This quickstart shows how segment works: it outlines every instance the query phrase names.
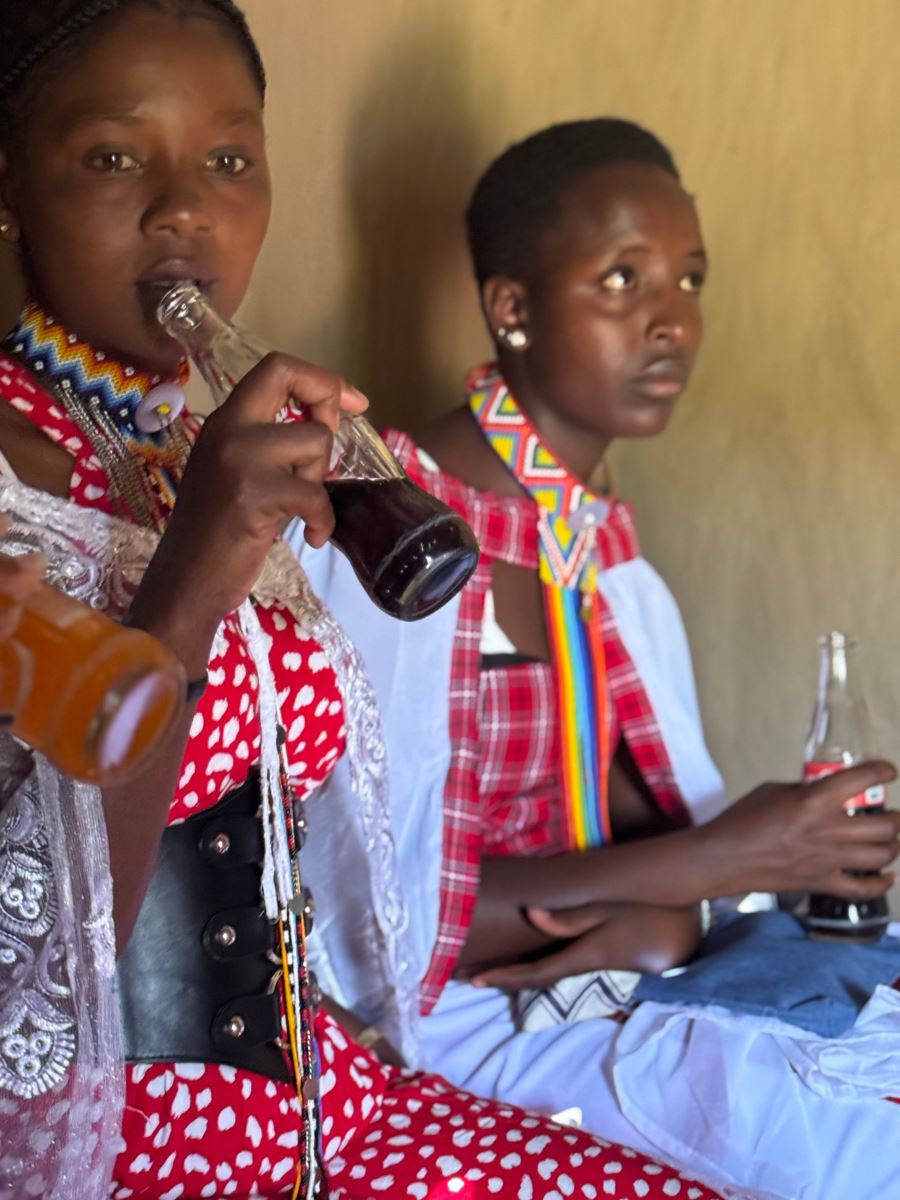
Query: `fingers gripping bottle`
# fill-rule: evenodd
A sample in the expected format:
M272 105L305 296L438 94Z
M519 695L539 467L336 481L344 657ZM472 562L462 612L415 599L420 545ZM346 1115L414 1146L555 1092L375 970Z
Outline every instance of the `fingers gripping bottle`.
M854 643L840 632L832 632L819 638L820 670L817 698L804 756L804 780L811 781L829 775L872 757L873 745L868 711L858 684L858 673L854 658ZM886 898L856 901L830 895L811 894L804 920L808 934L813 938L846 942L872 942L882 938L890 918ZM878 785L844 802L848 818L860 819L883 810L885 802L884 786Z
M371 599L388 614L403 620L416 620L437 610L457 593L475 569L479 552L473 532L456 513L413 483L366 419L343 414L335 441L337 461L325 484L337 519L332 541L344 553ZM217 406L225 402L235 386L266 354L268 350L217 314L202 291L189 281L170 288L159 305L158 318L164 328L185 346L210 388Z

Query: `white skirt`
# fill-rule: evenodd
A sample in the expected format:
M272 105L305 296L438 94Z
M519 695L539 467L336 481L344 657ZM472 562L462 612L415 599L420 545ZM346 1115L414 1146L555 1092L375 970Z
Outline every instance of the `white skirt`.
M879 1097L900 1094L900 992L880 988L845 1039L819 1039L792 1025L709 1009L693 1009L643 1003L623 1025L599 1018L532 1033L515 1032L508 998L496 990L454 983L446 989L435 1011L422 1023L423 1049L428 1066L464 1088L547 1114L580 1108L582 1126L604 1138L675 1163L728 1193L763 1200L886 1200L900 1195L900 1106Z

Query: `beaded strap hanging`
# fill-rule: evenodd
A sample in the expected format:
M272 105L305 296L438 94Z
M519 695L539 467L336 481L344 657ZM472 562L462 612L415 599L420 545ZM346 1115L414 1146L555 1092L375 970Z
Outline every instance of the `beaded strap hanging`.
M179 388L187 381L188 367L184 362L172 380L124 365L94 349L63 328L35 302L25 307L18 323L3 343L5 351L27 368L56 399L92 445L109 481L111 506L116 515L146 527L162 530L174 505L176 490L200 424L182 412L185 397Z
M590 492L554 454L509 390L494 365L473 370L465 383L469 407L490 447L538 505L539 570L557 690L565 809L570 846L579 849L611 841L608 787L610 752L610 705L603 638L596 547L597 527L606 520L613 503Z
M319 1069L312 1020L317 998L313 995L314 983L309 969L306 942L312 923L312 900L300 877L301 830L295 810L284 748L286 742L275 683L269 665L267 643L251 600L246 600L238 611L240 625L259 676L261 813L264 848L262 889L265 914L277 930L280 977L283 994L284 1047L290 1061L298 1100L304 1115L300 1136L299 1156L290 1200L309 1200L320 1195L323 1178L320 1169Z

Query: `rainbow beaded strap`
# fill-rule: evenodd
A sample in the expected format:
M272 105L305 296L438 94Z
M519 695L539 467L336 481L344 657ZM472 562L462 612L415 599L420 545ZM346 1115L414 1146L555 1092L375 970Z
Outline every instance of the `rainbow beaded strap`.
M468 405L490 447L538 505L539 568L558 699L564 796L569 844L578 850L611 841L608 784L610 753L610 705L603 638L595 534L612 510L613 502L589 491L553 453L509 390L494 364L473 370L466 383Z

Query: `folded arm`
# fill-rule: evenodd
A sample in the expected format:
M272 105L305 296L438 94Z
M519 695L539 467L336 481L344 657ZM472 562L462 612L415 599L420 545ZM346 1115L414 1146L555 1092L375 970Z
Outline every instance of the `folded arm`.
M477 905L460 964L461 972L484 975L485 968L537 960L561 946L534 913L582 910L607 932L579 935L581 971L608 967L649 969L641 963L666 960L659 950L671 944L674 963L690 939L691 912L702 899L759 891L825 892L861 900L884 894L894 880L885 870L897 854L900 813L890 811L860 820L847 818L844 801L876 784L890 782L896 773L889 763L875 762L858 766L811 784L762 784L708 824L584 851L560 853L540 858L484 857ZM660 909L682 911L673 921Z

